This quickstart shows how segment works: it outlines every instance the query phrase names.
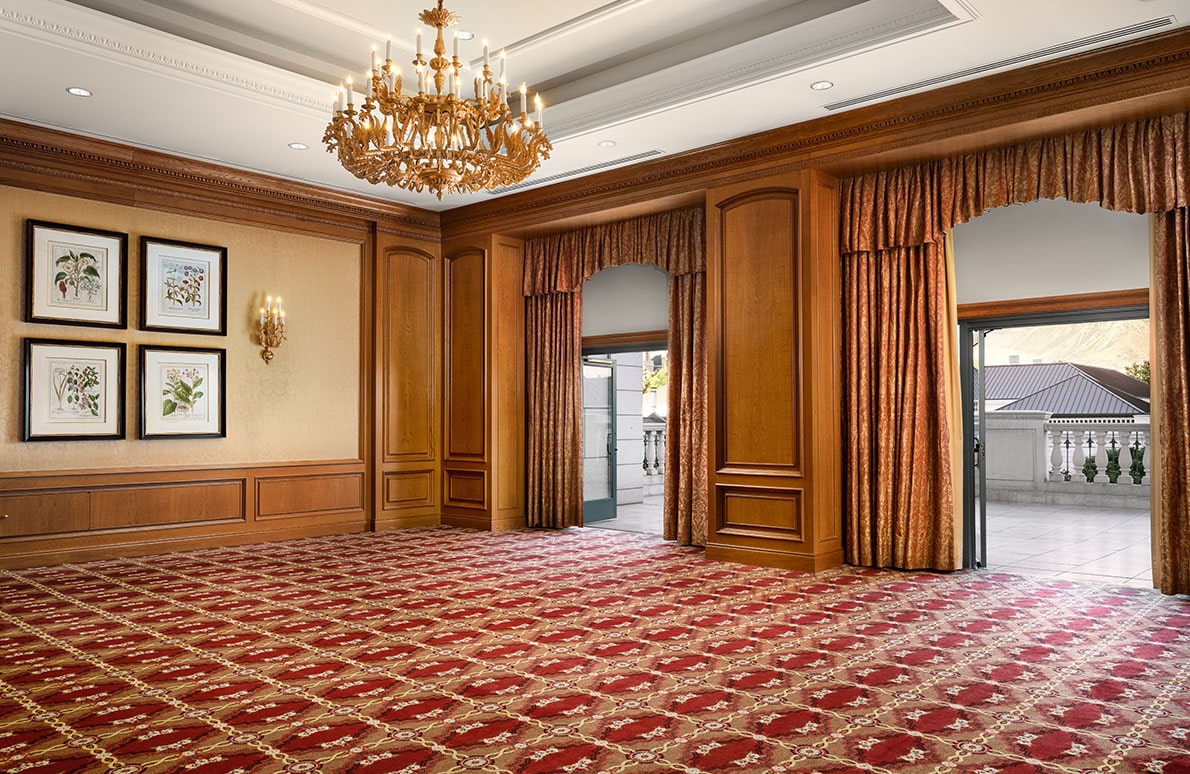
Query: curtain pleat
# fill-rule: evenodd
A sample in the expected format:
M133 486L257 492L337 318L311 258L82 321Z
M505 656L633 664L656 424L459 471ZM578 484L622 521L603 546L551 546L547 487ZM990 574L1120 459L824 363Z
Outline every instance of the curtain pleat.
M1190 594L1190 488L1190 383L1186 365L1190 359L1190 208L1182 207L1160 216L1155 229L1156 274L1154 287L1156 348L1155 387L1160 396L1158 479L1161 483L1155 490L1155 582L1162 592L1168 594Z
M581 299L579 293L550 293L527 297L525 301L526 327L527 421L527 522L529 526L558 528L582 525L581 426L582 405L581 390Z
M655 266L670 273L670 384L666 447L665 530L668 538L673 524L674 539L683 544L706 545L706 379L704 269L705 214L701 208L673 211L526 241L523 293L526 297L527 391L529 493L529 526L553 527L582 525L581 414L581 284L603 268L633 263ZM571 298L569 312L563 311L561 298ZM552 300L543 306L534 302L543 298ZM553 372L559 369L566 372L565 379Z
M957 551L952 443L958 428L952 427L948 400L952 400L947 305L949 300L945 253L938 244L851 254L843 270L848 309L846 327L849 369L847 381L848 447L854 450L847 475L849 516L846 544L847 562L869 566L947 570L958 569L961 558Z
M705 318L705 273L687 273L675 275L670 279L668 405L681 408L669 412L666 425L664 512L664 538L685 545L705 546L707 537L708 502L707 497L707 369Z
M894 464L911 460L917 465L938 452L937 429L953 424L943 418L951 409L944 397L937 405L923 399L904 382L913 374L942 378L915 342L934 338L930 329L942 324L943 304L921 307L915 299L934 298L939 270L922 257L940 246L950 229L992 208L1044 198L1061 198L1134 213L1168 213L1190 207L1190 113L1184 112L875 173L842 181L841 250L845 266L845 306L850 310L846 331L848 397L845 421L849 429L847 518L849 562L902 566L896 556L920 557L920 545L937 545L937 565L947 564L947 554L939 539L952 504L954 486L918 486L915 471L893 471ZM1157 402L1164 407L1161 464L1153 505L1155 523L1159 524L1157 580L1164 593L1186 593L1190 564L1188 512L1185 394L1187 342L1185 216L1170 214L1158 230L1154 277L1157 302L1152 312L1164 374L1154 386ZM896 503L924 520L922 537L907 538L896 532L904 517L889 516L890 503L904 496L912 501ZM886 346L908 358L899 371L878 348ZM904 288L924 282L925 293L916 297ZM957 474L949 465L937 468L940 477ZM932 525L927 516L931 506L936 514Z

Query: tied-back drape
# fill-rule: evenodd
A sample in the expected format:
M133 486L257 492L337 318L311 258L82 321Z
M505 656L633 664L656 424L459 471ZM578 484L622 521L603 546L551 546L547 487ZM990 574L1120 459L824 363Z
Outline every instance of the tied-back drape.
M529 474L528 525L553 528L582 524L581 445L581 389L579 359L581 348L581 283L605 268L632 263L655 266L670 274L669 376L665 497L665 538L697 545L706 544L706 409L704 212L698 208L669 212L528 240L525 247L525 271Z
M843 183L841 248L848 274L862 277L875 256L940 245L954 226L995 207L1050 197L1097 204L1109 210L1156 214L1152 317L1155 334L1154 390L1160 409L1156 479L1161 483L1153 503L1158 587L1165 593L1190 593L1190 507L1186 483L1190 468L1186 429L1190 414L1186 369L1187 336L1190 329L1190 294L1186 226L1190 192L1190 114L1180 113L852 178ZM941 374L915 364L896 363L898 349L873 355L882 370L876 381L864 362L849 361L847 417L850 479L854 480L848 499L849 561L861 563L880 552L863 543L872 539L871 524L942 534L953 510L954 487L926 487L902 480L919 474L880 457L888 449L914 448L914 461L942 456L941 440L931 432L923 442L919 425L942 429L949 408L924 400L913 401L908 409L891 386L912 378L943 379ZM875 337L870 326L847 323L848 352L872 352L880 347L881 336L902 340L923 337L933 349L944 309L929 310L932 321L923 331L915 304L907 303L887 315L888 330ZM903 259L876 270L883 284L895 286L912 270ZM915 566L944 566L949 558L910 551L909 562L928 561ZM930 278L911 277L906 281L927 283L926 295L944 271L945 262L933 261ZM849 309L865 299L857 292L870 286L849 280L845 287ZM873 427L891 440L876 450L872 445ZM884 491L909 492L908 502L882 495ZM943 465L935 470L953 480L959 472ZM898 535L876 535L878 541L898 541ZM906 508L909 516L894 514L893 508Z

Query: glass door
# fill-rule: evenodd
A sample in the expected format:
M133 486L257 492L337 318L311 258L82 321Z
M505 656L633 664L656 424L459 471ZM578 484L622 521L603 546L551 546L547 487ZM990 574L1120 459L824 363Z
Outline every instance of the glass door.
M582 365L583 427L582 425L584 524L616 517L616 454L614 362L583 357Z
M963 542L964 566L970 568L987 567L986 451L985 447L986 431L985 409L986 397L986 383L984 378L985 346L986 337L994 329L973 327L963 322L960 326L960 366L962 374L961 384L963 405L963 438L968 439L964 449L964 519Z

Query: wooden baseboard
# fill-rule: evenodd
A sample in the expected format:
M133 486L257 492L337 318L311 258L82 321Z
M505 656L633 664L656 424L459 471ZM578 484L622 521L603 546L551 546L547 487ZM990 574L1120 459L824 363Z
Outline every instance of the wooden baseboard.
M423 527L439 526L443 521L437 513L426 515L386 516L377 518L374 527L375 531L383 531Z
M799 555L748 547L707 544L705 557L709 560L745 564L814 573L841 565L843 561L843 551L839 550L817 555Z

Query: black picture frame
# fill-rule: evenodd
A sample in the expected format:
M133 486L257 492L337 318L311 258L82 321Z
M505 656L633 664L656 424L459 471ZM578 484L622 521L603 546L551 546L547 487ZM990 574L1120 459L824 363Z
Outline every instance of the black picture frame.
M125 438L125 387L126 345L121 342L98 342L32 338L24 338L23 343L23 400L24 408L23 441L121 440Z
M24 320L31 323L127 329L127 291L128 237L126 233L27 218L25 226L25 297Z
M221 336L226 335L227 304L227 248L143 235L140 239L141 270L140 329L147 331L162 331Z
M226 349L177 346L142 345L139 349L140 416L140 438L146 440L166 438L226 438Z

